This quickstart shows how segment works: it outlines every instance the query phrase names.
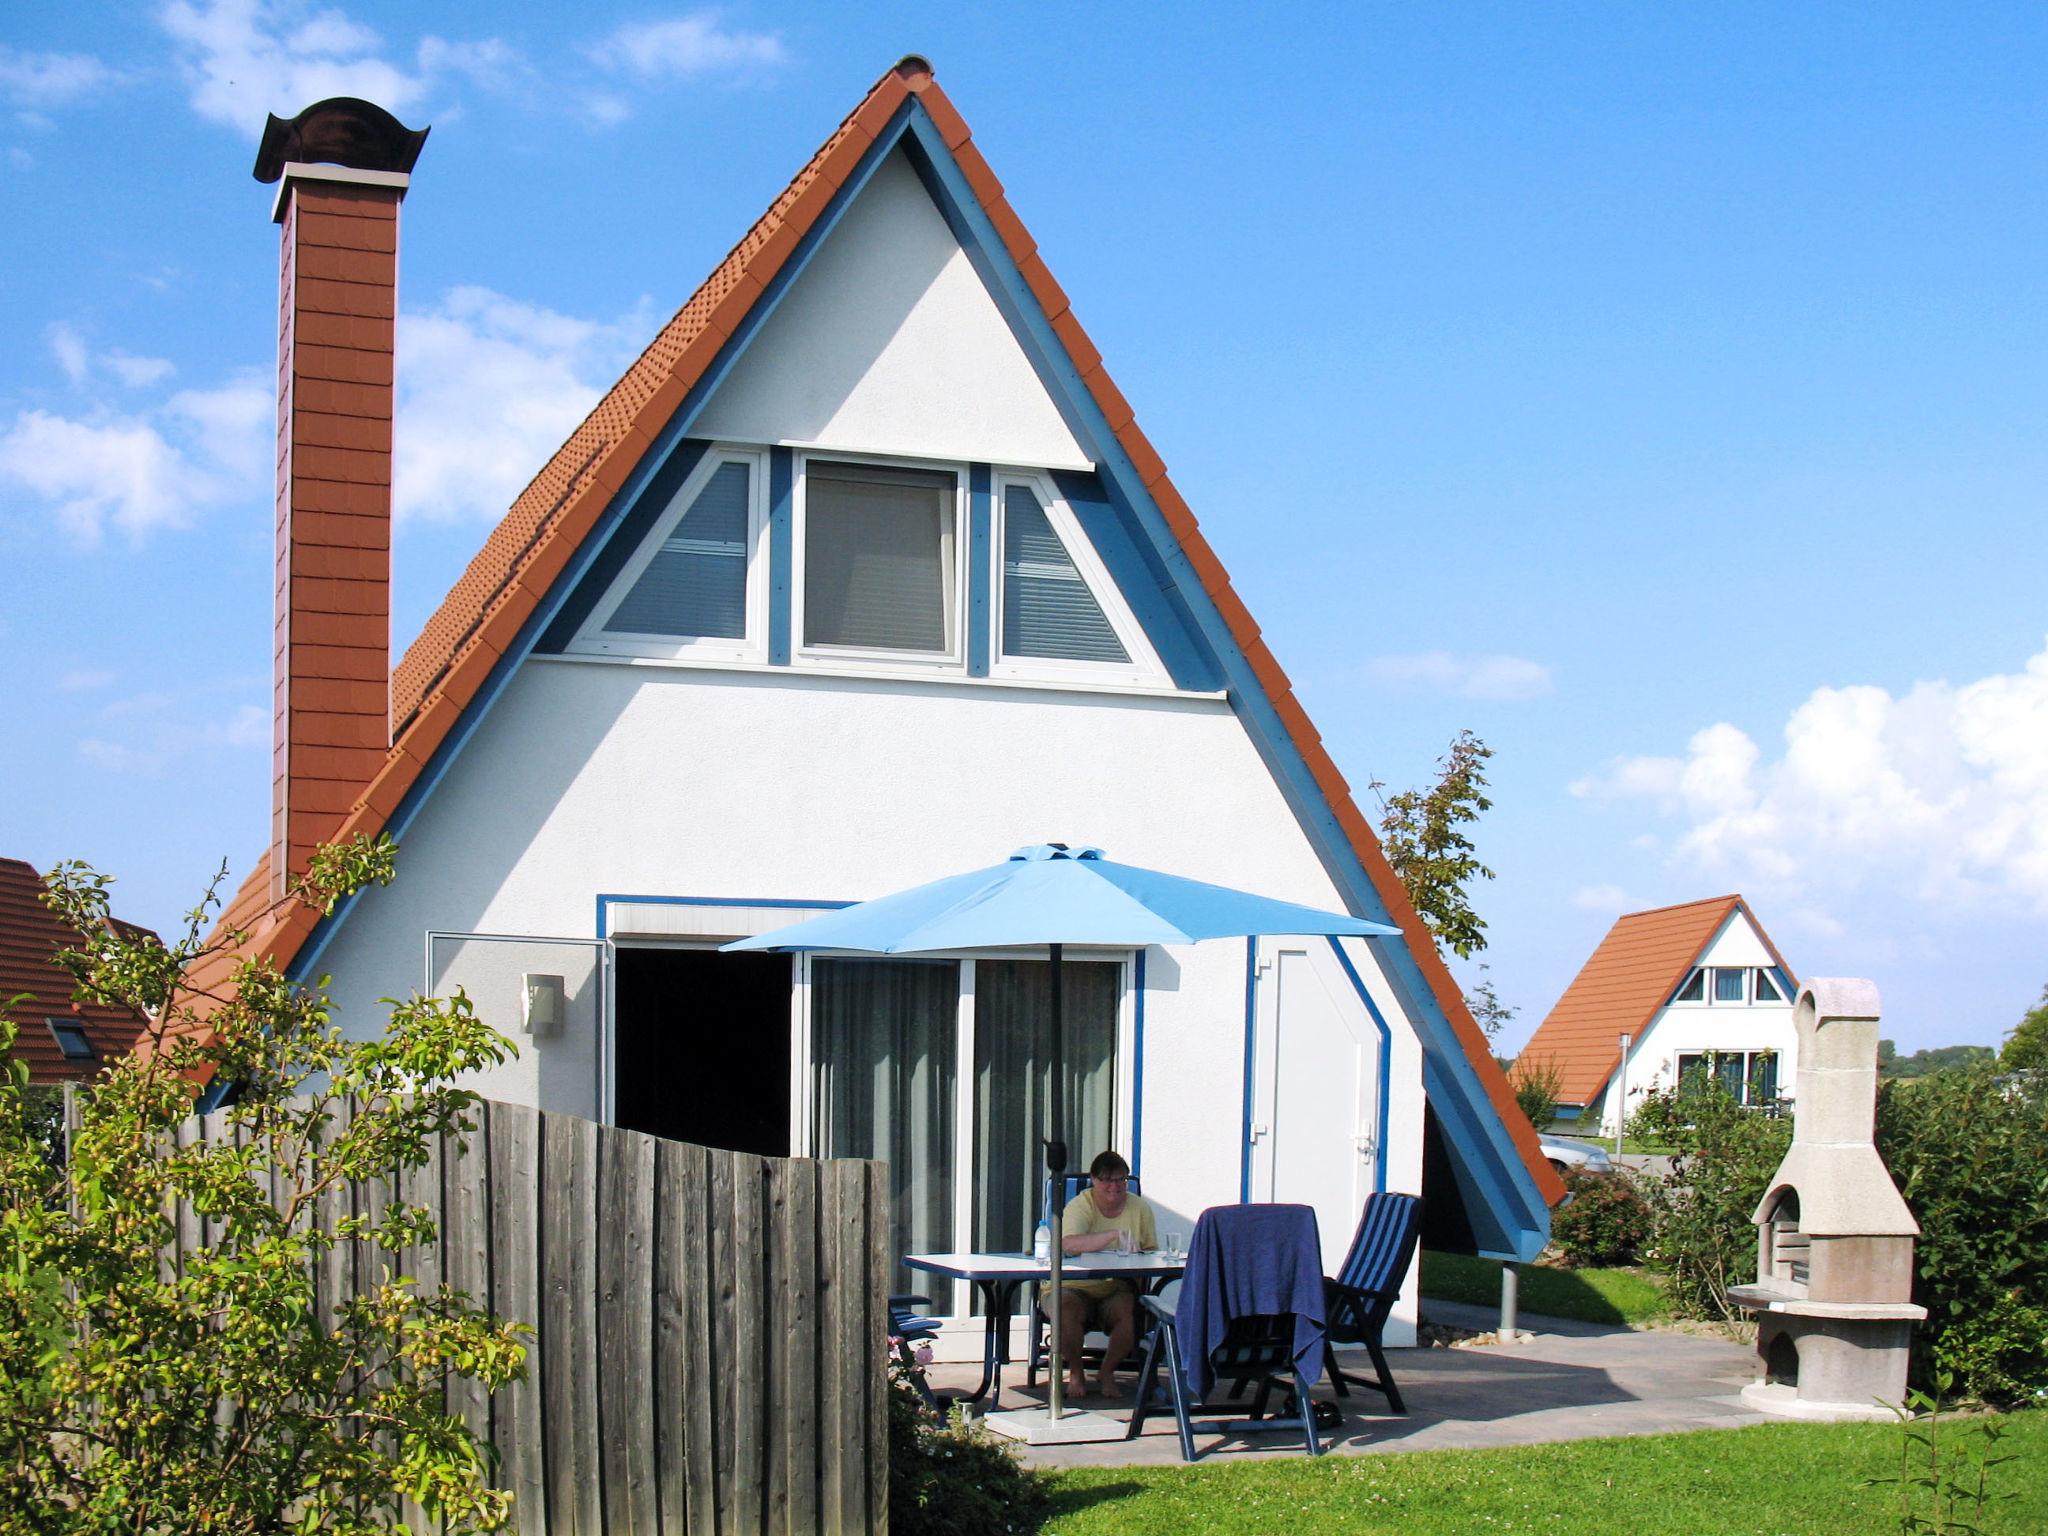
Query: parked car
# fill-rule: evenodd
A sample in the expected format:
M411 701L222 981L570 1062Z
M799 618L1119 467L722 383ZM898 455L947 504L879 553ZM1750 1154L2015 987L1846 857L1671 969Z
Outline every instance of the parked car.
M1544 1154L1553 1169L1561 1175L1570 1169L1604 1173L1612 1170L1612 1160L1608 1151L1597 1143L1545 1133L1539 1133L1539 1141Z

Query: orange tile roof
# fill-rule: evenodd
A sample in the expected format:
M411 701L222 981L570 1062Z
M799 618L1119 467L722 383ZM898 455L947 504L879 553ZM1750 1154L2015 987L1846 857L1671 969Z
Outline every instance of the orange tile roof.
M1748 917L1775 961L1783 968L1783 960L1739 893L1623 915L1617 920L1520 1053L1519 1060L1556 1065L1561 1075L1559 1101L1569 1104L1591 1103L1619 1062L1619 1036L1625 1031L1638 1039L1731 914L1739 910Z
M131 1050L147 1026L146 1017L132 1010L98 1002L73 1002L74 979L53 960L59 950L78 946L82 938L46 906L42 876L26 861L0 857L0 999L19 1028L14 1054L29 1065L32 1082L49 1083L90 1078L108 1061ZM44 1021L49 1018L78 1022L98 1054L96 1061L65 1058ZM127 936L146 935L148 931L110 918L115 927Z
M498 661L664 426L903 103L914 96L925 108L1089 391L1237 642L1366 870L1547 1203L1563 1195L1459 990L1281 668L1121 394L959 115L922 59L911 55L886 72L521 494L393 672L391 710L395 740L384 766L331 836L336 841L380 832ZM250 943L286 965L315 925L311 912L295 907L259 916ZM244 886L236 907L249 920L267 889L267 861Z

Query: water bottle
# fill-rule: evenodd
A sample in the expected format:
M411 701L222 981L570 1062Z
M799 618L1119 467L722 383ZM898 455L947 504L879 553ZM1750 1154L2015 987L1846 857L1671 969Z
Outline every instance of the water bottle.
M1047 1221L1041 1220L1036 1229L1033 1244L1033 1256L1036 1263L1049 1265L1051 1238L1050 1228Z

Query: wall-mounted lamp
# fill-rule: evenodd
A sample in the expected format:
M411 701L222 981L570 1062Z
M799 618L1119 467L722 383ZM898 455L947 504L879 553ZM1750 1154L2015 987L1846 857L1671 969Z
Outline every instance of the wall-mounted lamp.
M566 987L562 975L529 973L524 976L522 1025L525 1032L533 1037L551 1037L560 1033L566 1015Z

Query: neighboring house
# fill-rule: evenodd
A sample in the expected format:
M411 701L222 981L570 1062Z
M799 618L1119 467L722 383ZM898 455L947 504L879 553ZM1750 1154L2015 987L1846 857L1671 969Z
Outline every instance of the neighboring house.
M357 1032L380 1027L383 997L463 987L524 1052L478 1085L493 1096L759 1154L882 1156L892 1162L900 1249L1024 1248L1036 1220L1047 966L1042 957L982 954L900 961L716 954L718 942L982 864L1045 839L1098 845L1116 859L1400 924L1402 939L1241 942L1070 955L1066 992L1083 1158L1107 1143L1124 1148L1169 1225L1241 1197L1313 1203L1334 1260L1374 1188L1423 1189L1440 1246L1533 1258L1561 1193L1448 973L1282 672L928 65L911 57L885 75L536 477L387 679L391 329L397 211L419 142L374 108L327 105L267 132L258 172L283 173L277 742L272 844L229 912L298 977L330 974L338 1018ZM401 842L398 877L320 920L276 903L318 840L385 832Z
M1762 1106L1793 1096L1798 1052L1791 1017L1797 982L1741 895L1728 895L1621 916L1517 1057L1517 1066L1556 1067L1561 1116L1610 1135L1647 1092L1670 1087L1687 1073L1712 1069L1743 1102ZM1626 1072L1617 1073L1622 1035L1629 1036Z
M45 904L43 877L26 861L0 857L0 1002L18 1026L14 1055L28 1065L31 1083L48 1084L83 1080L96 1075L104 1063L129 1051L147 1025L147 1018L128 1009L102 1003L73 1001L74 979L53 959L59 951L80 947L81 935L61 921ZM117 922L124 937L146 932Z

